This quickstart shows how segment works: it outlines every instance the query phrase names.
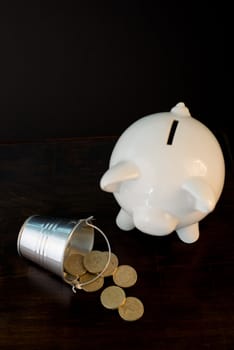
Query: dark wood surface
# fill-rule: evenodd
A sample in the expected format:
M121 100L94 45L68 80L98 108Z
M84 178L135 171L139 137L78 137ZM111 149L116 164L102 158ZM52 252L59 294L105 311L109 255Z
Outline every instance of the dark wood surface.
M200 223L200 237L197 243L189 245L182 243L174 233L162 238L149 236L138 231L123 232L115 225L115 217L119 209L112 195L101 191L99 187L100 178L108 166L109 158L116 139L112 137L104 138L85 138L65 140L54 140L41 143L9 143L0 145L0 220L1 224L0 243L0 349L161 349L195 350L204 349L221 350L234 349L234 235L233 222L234 200L234 184L232 170L228 168L223 192L215 210ZM92 215L96 218L95 224L106 232L113 250L119 258L120 264L131 264L138 272L138 282L125 293L139 298L144 302L145 312L142 318L135 322L126 322L119 317L117 312L105 309L100 302L100 291L89 293L80 291L76 294L58 277L18 255L16 247L18 233L26 218L34 214L52 215L81 218Z

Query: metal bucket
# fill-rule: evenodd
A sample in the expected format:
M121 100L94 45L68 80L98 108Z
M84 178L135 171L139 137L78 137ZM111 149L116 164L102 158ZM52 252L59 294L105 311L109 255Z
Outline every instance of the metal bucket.
M73 220L65 218L48 217L44 216L35 215L28 218L21 227L18 237L17 244L18 253L28 259L63 278L66 282L64 270L64 261L71 251L75 251L81 255L85 255L93 249L94 239L94 231L92 227L87 224L86 219Z

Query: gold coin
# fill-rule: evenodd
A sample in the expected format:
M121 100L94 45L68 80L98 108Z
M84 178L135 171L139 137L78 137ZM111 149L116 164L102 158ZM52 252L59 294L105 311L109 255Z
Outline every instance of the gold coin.
M83 263L88 272L93 273L100 273L104 268L107 263L108 259L108 256L103 252L97 250L93 250L85 255L83 259Z
M87 283L88 284L85 284L82 286L81 287L84 291L89 292L93 292L98 290L102 288L104 284L104 277L101 276L96 279L93 282L92 280L96 277L95 275L88 272L86 273L80 277L79 282L80 284L84 283ZM78 285L77 286L78 288Z
M103 277L107 277L112 276L115 270L118 266L119 260L118 262L118 257L113 253L111 252L110 258L110 262L109 262L108 266L102 274ZM109 257L109 252L107 251L108 252L103 252L103 254L107 256L107 262Z
M136 271L132 266L128 265L121 265L119 266L118 266L113 275L113 279L115 284L121 287L125 287L124 288L133 286L136 283L137 279L137 275Z
M118 309L119 314L121 317L122 318L127 321L133 321L137 320L142 317L144 312L144 308L143 304L138 298L134 297L127 297L124 304L119 306Z
M68 273L64 272L64 279L69 283L73 283L77 281L77 276L74 276Z
M102 305L106 308L109 309L116 309L125 302L125 293L123 289L117 286L109 286L103 290L100 297Z
M87 272L83 264L83 256L77 253L74 254L72 254L67 257L66 258L64 262L64 267L65 271L72 275L76 276L80 276Z

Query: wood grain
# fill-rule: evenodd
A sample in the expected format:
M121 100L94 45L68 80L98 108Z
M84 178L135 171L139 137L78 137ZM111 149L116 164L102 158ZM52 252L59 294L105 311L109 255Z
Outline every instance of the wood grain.
M228 169L224 190L215 210L200 223L201 235L197 243L187 245L181 242L174 233L162 238L146 235L136 230L124 233L115 225L115 217L119 209L112 195L101 191L99 187L100 177L107 168L112 148L116 140L113 136L104 138L85 138L66 140L53 140L42 143L12 143L0 145L0 221L1 225L0 242L0 349L107 349L125 349L196 350L200 349L225 350L234 348L234 237L233 221L234 201L234 183L232 171ZM126 291L127 296L134 296L140 298L144 304L145 310L144 316L136 322L127 322L121 319L115 311L105 309L100 302L100 291L93 293L87 293L80 291L75 294L60 278L19 256L16 247L17 236L21 226L27 217L36 213L46 215L54 215L70 217L80 217L94 215L96 224L102 228L108 236L114 253L119 257L119 263L132 265L138 273L138 282ZM112 282L106 278L105 287Z

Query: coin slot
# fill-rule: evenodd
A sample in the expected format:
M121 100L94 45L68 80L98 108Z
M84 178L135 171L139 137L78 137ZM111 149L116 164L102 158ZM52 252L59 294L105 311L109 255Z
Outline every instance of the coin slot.
M167 142L168 145L172 145L173 144L173 140L175 135L176 129L178 125L179 121L177 120L173 120L170 130Z

